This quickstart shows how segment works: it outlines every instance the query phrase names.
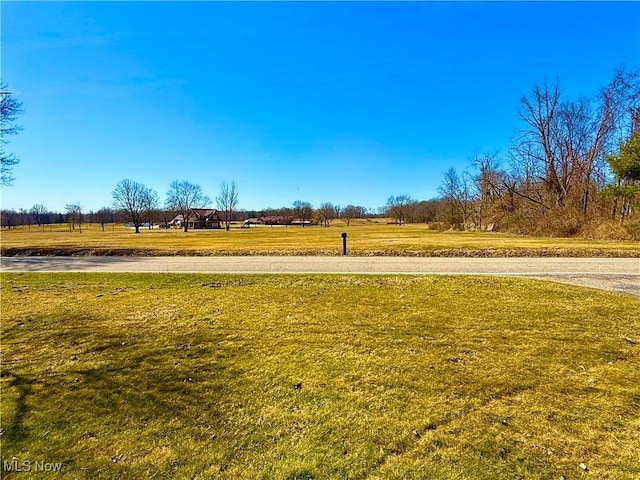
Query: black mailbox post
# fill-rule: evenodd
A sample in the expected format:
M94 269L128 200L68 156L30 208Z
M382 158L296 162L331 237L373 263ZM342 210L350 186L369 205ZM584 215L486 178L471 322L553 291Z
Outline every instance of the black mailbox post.
M347 254L347 234L346 232L341 234L343 241L343 256L346 256Z

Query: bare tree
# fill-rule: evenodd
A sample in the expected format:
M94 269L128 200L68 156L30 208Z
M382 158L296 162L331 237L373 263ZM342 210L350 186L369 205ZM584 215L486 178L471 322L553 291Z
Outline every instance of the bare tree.
M139 229L143 222L145 217L159 202L157 193L153 190L138 182L126 178L118 183L112 193L114 208L122 212L125 216L133 225L135 229L135 233L140 233Z
M204 208L210 204L211 200L205 195L204 195L200 186L184 180L180 181L176 180L171 183L167 192L166 205L167 208L181 215L183 219L184 232L188 232L188 220L192 209L197 208Z
M235 181L232 181L231 184L223 182L220 189L220 193L216 198L216 204L218 209L222 214L227 232L230 228L230 223L232 219L233 213L238 204L239 198L239 193Z
M96 212L96 220L100 222L102 231L105 232L105 223L109 222L114 224L115 220L115 212L111 208L107 207L103 207Z
M144 201L144 218L147 220L149 229L152 229L154 217L158 210L160 205L160 199L158 193L152 189L148 189L146 197Z
M361 206L348 205L342 209L341 216L347 226L349 226L352 219L357 218L364 218L366 215L366 208Z
M336 216L336 209L331 203L327 202L320 205L320 206L316 211L316 216L319 223L326 227L329 227L331 222Z
M449 206L449 216L448 220L452 226L459 226L466 228L468 218L471 207L471 198L469 181L467 176L460 177L454 168L451 168L445 172L441 185L437 189Z
M513 150L514 157L519 164L527 166L526 170L543 186L542 191L533 193L520 190L515 192L520 197L541 205L548 210L555 209L563 211L570 203L586 217L592 193L596 188L596 175L605 168L605 155L618 134L630 108L640 99L640 91L637 72L628 73L621 69L616 72L611 83L591 99L583 98L573 101L561 102L559 84L536 86L531 94L521 99L520 117L526 126Z
M402 225L407 219L410 205L415 202L409 195L400 195L398 196L391 196L387 199L386 208L386 214L388 215L396 221L398 225Z
M27 225L28 227L29 232L32 221L32 216L29 210L28 210L24 208L20 208L19 210L20 220L21 225Z
M301 222L302 227L304 227L306 222L310 220L312 216L313 212L313 206L309 202L305 202L300 200L296 200L293 204L293 210L294 214Z
M412 220L416 223L428 223L432 222L436 219L441 200L431 199L431 200L421 201L416 203L413 209L413 216Z
M13 169L19 162L18 158L13 154L5 152L4 146L8 143L7 137L14 135L20 131L22 128L14 123L20 113L22 113L22 104L14 98L11 92L6 91L7 87L6 83L0 82L0 185L5 186L11 185L14 179L13 174Z
M356 217L357 216L356 207L352 205L347 205L342 211L342 218L347 226L349 226L352 219Z
M0 224L3 228L5 227L9 229L14 228L19 224L19 215L14 209L8 210L4 209L0 211Z
M482 156L478 155L472 161L474 173L471 179L470 190L471 214L473 215L475 224L480 229L489 228L493 229L497 220L505 210L504 205L504 200L508 195L507 188L504 184L509 185L511 180L505 171L501 169L499 160L497 154L486 154Z
M69 224L70 232L75 229L75 225L78 225L79 233L82 233L83 213L83 206L79 203L75 203L73 204L66 204L65 209L67 216L67 221Z
M48 209L44 205L40 204L34 204L30 210L30 212L38 226L40 226L44 224L46 218L48 213Z
M557 82L551 86L546 83L542 86L536 85L529 97L523 96L520 101L521 105L519 115L526 125L525 129L521 131L522 136L514 146L512 150L514 162L514 171L518 171L525 184L542 182L547 193L554 197L554 203L558 206L562 206L567 195L571 176L567 165L560 157L558 146L555 142L558 111L560 107L560 90ZM539 204L547 209L551 208L541 196L528 194L519 188L511 191L517 195Z

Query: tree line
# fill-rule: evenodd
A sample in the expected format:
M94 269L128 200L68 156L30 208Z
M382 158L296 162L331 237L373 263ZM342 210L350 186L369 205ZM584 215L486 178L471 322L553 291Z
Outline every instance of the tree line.
M390 197L387 203L390 214L400 223L411 220L416 211L432 209L432 221L440 222L444 228L511 231L526 234L559 236L584 235L640 235L640 106L639 73L618 69L610 83L591 98L564 99L559 83L536 85L529 94L521 98L518 112L522 125L517 137L506 153L477 155L465 171L457 172L453 167L445 173L439 188L438 202L419 203L406 196Z
M443 229L506 231L537 235L569 236L577 234L601 236L610 234L640 236L640 75L638 71L629 72L621 68L615 71L612 81L591 97L565 99L558 82L537 85L520 99L518 114L521 124L518 136L504 154L487 153L475 156L465 171L447 170L438 189L439 197L428 200L416 200L407 195L390 196L384 206L375 210L351 205L344 207L327 202L316 208L308 202L298 200L290 207L237 213L239 194L235 181L223 183L213 202L198 185L184 180L171 182L163 203L157 192L134 180L126 179L118 183L112 192L113 202L111 206L86 214L79 203L65 205L65 212L48 212L43 205L34 205L30 210L2 211L2 227L68 222L71 231L81 228L87 217L102 224L114 221L123 221L133 224L137 233L144 223L166 225L179 214L186 221L192 209L216 207L227 230L232 222L252 217L264 217L267 222L289 224L297 220L300 225L314 224L329 226L334 219L341 218L349 226L351 219L378 216L390 217L395 224L426 222ZM8 95L2 95L2 137L16 133L20 129L13 123L22 105ZM7 185L11 180L11 168L18 160L2 151L2 184ZM183 228L187 231L189 222L183 221Z
M67 204L63 213L51 211L41 204L35 204L30 209L8 210L1 210L1 227L10 228L24 225L41 227L52 224L68 224L70 231L76 230L82 234L82 225L86 223L99 224L105 230L105 224L118 222L130 224L138 234L141 227L157 225L166 227L177 217L182 219L181 227L188 232L188 219L193 209L215 209L222 220L224 227L228 230L232 222L242 221L254 217L264 218L266 223L289 225L298 220L302 226L308 223L314 223L328 227L335 218L342 218L348 226L352 219L369 217L376 214L364 207L350 205L343 207L326 202L315 209L311 203L299 200L290 207L270 208L258 211L236 211L239 200L239 189L234 181L222 183L218 194L213 202L203 191L200 185L184 180L171 182L162 203L157 192L141 183L130 179L124 179L117 184L112 192L113 202L111 206L87 212L79 202Z
M105 207L95 211L86 211L80 203L67 204L64 211L53 211L41 204L36 204L29 209L3 209L0 213L1 227L6 228L25 226L45 229L46 225L67 224L70 230L81 232L83 224L99 224L104 231L109 223L126 223L139 230L145 226L151 229L154 225L166 227L178 215L188 215L190 208L209 208L212 202L204 195L201 202L191 202L193 206L188 206L189 201L184 201L181 208L175 209L161 208L156 193L140 184L136 186L131 186L131 180L124 181L131 188L141 192L146 189L147 200L132 203L128 210L120 205ZM259 210L235 210L232 192L228 191L226 195L222 195L221 200L226 199L222 204L223 209L216 209L221 217L225 228L229 229L232 222L241 222L253 218L260 218L264 224L281 225L301 224L314 224L328 227L334 219L342 219L348 226L353 219L371 218L384 216L384 210L375 210L360 206L348 205L344 207L326 202L315 209L310 202L296 201L291 207L270 208Z

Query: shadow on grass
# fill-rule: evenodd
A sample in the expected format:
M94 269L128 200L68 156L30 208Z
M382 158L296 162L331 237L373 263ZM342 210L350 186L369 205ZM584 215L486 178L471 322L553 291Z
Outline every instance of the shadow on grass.
M188 441L211 439L209 430L220 429L229 408L229 398L237 398L243 390L243 373L234 360L247 352L236 347L226 347L216 332L201 332L197 335L187 327L170 332L151 326L147 329L139 324L113 327L106 319L86 314L66 315L54 328L47 319L31 320L3 332L13 338L10 359L12 370L2 370L3 390L2 426L5 430L2 436L3 457L38 452L69 464L98 466L105 462L111 470L121 454L128 458L136 457L141 464L163 468L147 447L161 443L181 450L180 430L196 437Z
M29 429L24 426L23 420L28 413L27 398L31 393L35 380L17 374L3 369L1 377L10 379L2 394L6 402L7 394L14 393L10 391L8 393L6 389L15 389L17 392L17 397L15 401L15 406L12 419L3 418L3 426L2 443L3 447L16 447L21 442L29 438Z

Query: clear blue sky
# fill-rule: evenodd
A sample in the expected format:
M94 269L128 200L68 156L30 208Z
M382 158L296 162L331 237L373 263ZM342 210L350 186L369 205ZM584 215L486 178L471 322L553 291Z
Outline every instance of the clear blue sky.
M390 195L408 194L419 200L435 197L444 171L451 167L463 170L476 153L506 151L516 134L518 100L537 83L558 78L566 99L593 95L610 80L616 67L637 68L640 64L640 3L534 2L352 2L229 2L103 2L1 2L2 78L25 107L19 122L25 130L11 140L8 149L20 158L14 186L2 189L2 208L29 208L37 202L58 211L67 203L80 202L88 211L111 205L112 188L125 177L140 181L164 196L170 182L183 179L199 184L212 199L218 194L221 181L237 181L241 209L289 206L296 200L380 207Z

